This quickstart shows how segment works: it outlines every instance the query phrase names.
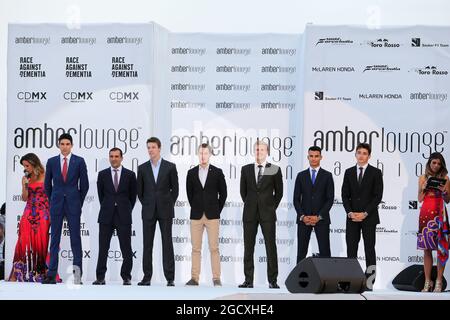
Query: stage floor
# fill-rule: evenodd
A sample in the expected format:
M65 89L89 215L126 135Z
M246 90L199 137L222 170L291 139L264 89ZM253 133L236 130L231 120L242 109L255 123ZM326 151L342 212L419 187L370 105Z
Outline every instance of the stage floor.
M17 283L0 281L0 300L22 300L26 299L39 300L450 300L450 292L439 293L426 293L391 290L376 290L359 294L290 294L284 286L277 290L261 286L250 289L241 289L236 286L225 285L217 288L210 286L187 287L177 282L175 287L167 287L160 284L153 284L149 287L139 287L134 282L132 286L123 286L119 283L110 283L104 286L94 286L90 284L85 284L81 286L75 286L68 284L46 285L31 283Z

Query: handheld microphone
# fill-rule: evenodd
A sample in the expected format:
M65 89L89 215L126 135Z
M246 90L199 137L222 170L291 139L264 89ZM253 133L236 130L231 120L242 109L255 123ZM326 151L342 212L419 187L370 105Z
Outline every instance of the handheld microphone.
M27 179L29 179L31 177L31 173L30 173L25 170L24 169L24 174Z

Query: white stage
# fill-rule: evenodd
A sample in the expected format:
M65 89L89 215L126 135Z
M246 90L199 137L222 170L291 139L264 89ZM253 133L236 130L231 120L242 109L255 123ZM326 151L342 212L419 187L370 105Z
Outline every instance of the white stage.
M104 286L94 286L90 284L85 284L81 286L75 286L67 284L46 285L31 283L17 283L0 281L0 300L450 300L450 292L445 292L441 294L399 291L395 290L377 290L360 294L290 294L284 286L278 290L260 286L250 289L240 289L235 286L226 285L217 288L205 285L197 287L187 287L177 282L175 287L167 287L160 284L153 284L149 287L139 287L134 281L132 286L123 286L119 283L110 283Z

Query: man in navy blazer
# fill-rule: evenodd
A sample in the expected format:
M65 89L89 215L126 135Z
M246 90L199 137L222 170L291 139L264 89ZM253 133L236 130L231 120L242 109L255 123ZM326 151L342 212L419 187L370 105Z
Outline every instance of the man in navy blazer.
M71 153L73 146L73 140L71 134L65 133L58 138L60 152L62 154L48 159L46 166L45 185L45 191L49 199L50 208L51 226L50 263L47 276L43 281L44 284L55 284L58 265L59 250L63 221L65 216L68 223L73 260L74 284L82 284L81 280L82 272L82 249L80 231L80 218L83 204L89 188L89 183L86 164L84 159Z
M133 263L133 255L131 243L132 225L132 211L136 202L137 192L137 182L135 173L122 166L123 154L121 148L112 148L109 152L109 159L111 166L103 170L98 173L97 186L98 195L100 203L100 210L98 218L99 228L99 249L97 266L96 271L96 280L92 285L104 285L107 268L108 253L113 232L116 230L123 259L121 270L121 276L123 280L123 285L131 285L131 274Z
M334 181L331 173L320 167L320 162L322 158L320 147L313 146L308 149L308 159L310 167L307 169L298 173L295 184L293 201L297 214L297 222L298 226L297 233L297 263L306 257L308 251L308 247L312 230L314 229L318 243L320 257L331 257L329 236L330 230L330 218L329 213L334 201Z

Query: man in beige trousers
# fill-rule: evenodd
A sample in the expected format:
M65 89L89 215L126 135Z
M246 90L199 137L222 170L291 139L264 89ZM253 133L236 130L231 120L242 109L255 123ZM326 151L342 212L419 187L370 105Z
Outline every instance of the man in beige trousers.
M211 258L211 263L214 286L221 286L220 273L219 235L220 215L225 203L227 195L227 188L224 176L222 170L208 163L212 153L210 145L204 143L198 147L199 164L188 171L186 181L187 196L191 207L191 212L190 216L191 222L190 229L191 233L192 253L192 260L191 279L185 284L189 286L197 286L199 283L203 231L206 227Z

